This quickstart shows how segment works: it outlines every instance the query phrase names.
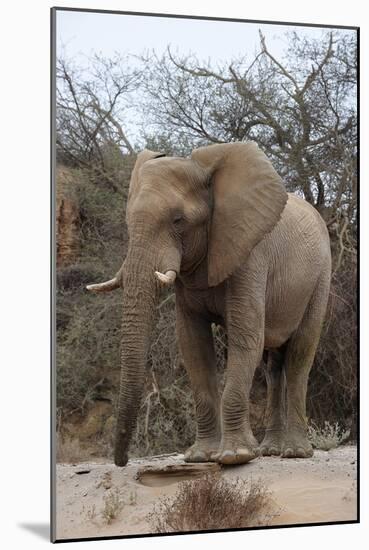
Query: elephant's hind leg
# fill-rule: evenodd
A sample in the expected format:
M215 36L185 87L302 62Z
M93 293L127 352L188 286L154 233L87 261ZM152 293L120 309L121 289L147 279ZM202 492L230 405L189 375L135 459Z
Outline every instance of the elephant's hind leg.
M299 327L288 343L285 364L287 387L287 424L282 449L282 456L289 458L306 458L313 456L313 449L307 437L306 398L309 374L311 369L319 341L322 325L324 319L329 290L330 275L326 272L320 278Z
M266 428L264 438L260 446L260 454L265 456L280 455L282 448L284 434L286 426L286 380L284 367L285 353L285 347L278 350L269 350L268 355L267 364L265 370L267 385L267 402L265 418Z

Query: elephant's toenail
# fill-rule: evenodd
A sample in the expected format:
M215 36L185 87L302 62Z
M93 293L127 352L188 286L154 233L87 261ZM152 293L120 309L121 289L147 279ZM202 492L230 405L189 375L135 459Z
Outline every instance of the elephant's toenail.
M228 457L233 456L234 453L230 451L224 451L221 456L224 457Z

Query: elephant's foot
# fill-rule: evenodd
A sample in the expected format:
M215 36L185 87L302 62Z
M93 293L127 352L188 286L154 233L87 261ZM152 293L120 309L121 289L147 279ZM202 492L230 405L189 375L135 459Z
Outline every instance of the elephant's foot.
M252 434L250 436L242 440L238 440L234 441L230 440L226 440L222 442L217 453L212 456L212 459L221 464L228 465L244 464L249 462L259 455L258 448L258 443Z
M287 458L308 458L313 456L313 450L312 446L307 437L305 433L300 431L290 431L285 435L284 439L281 452L282 457Z
M212 458L218 450L219 444L219 440L213 440L209 441L197 441L190 447L185 451L184 458L185 462L214 462L216 461Z
M260 455L265 456L278 456L282 453L283 439L283 431L274 429L270 430L267 429L263 440L260 445L259 449Z

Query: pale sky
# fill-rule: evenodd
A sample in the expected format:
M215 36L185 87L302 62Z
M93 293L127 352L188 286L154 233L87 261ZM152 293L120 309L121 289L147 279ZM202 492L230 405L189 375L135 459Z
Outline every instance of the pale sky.
M259 45L258 29L261 29L267 40L268 45L272 53L280 56L284 51L287 43L284 35L287 31L296 30L300 36L305 35L319 39L327 29L295 26L252 23L242 23L188 19L177 19L173 18L67 11L57 11L57 47L64 45L69 56L81 58L94 52L109 56L115 52L135 54L139 54L146 49L155 49L159 55L170 45L173 52L184 53L195 53L200 61L210 58L214 64L247 54L251 57Z
M118 14L65 11L58 10L56 27L57 37L57 54L63 53L68 59L72 59L77 65L85 67L88 74L89 64L88 58L95 52L107 58L111 57L118 52L123 56L127 54L134 56L153 49L159 57L170 46L172 53L179 55L195 54L200 63L210 60L214 69L226 62L246 56L246 61L251 60L260 49L259 28L265 36L269 51L278 58L282 58L287 46L286 32L295 30L300 37L306 36L311 38L322 39L329 29L322 27L303 27L299 26L203 20ZM124 122L129 139L139 140L139 112L128 118ZM353 30L340 30L341 33L353 33ZM130 63L135 66L136 60L132 57Z

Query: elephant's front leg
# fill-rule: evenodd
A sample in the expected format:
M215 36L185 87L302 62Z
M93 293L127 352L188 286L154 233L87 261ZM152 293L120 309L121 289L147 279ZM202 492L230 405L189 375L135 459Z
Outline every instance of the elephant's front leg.
M252 350L243 353L240 350L230 351L227 367L227 374L226 383L223 394L221 407L222 415L222 438L219 450L215 457L217 461L223 464L240 464L248 462L257 456L258 452L258 443L252 432L249 420L249 396L254 372L257 365L260 361L262 350Z
M185 453L185 462L201 462L214 461L213 456L218 450L220 441L219 396L216 375L216 364L211 327L210 323L196 313L184 311L178 304L179 300L177 300L177 332L181 353L190 379L194 397L197 425L196 441Z
M228 315L227 323L228 341L228 356L225 387L223 393L221 406L222 422L222 438L220 448L216 457L217 461L223 464L240 464L250 462L258 453L258 444L252 432L249 419L249 398L254 372L262 357L264 342L264 316L261 302L256 304L251 302L246 304L238 303L234 310Z

